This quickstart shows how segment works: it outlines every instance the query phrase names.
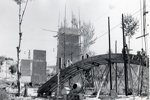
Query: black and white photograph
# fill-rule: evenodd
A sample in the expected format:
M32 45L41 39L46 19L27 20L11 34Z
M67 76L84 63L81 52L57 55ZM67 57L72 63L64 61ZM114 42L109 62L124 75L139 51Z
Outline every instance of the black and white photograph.
M0 0L0 100L150 100L150 99L149 54L150 12L150 0Z

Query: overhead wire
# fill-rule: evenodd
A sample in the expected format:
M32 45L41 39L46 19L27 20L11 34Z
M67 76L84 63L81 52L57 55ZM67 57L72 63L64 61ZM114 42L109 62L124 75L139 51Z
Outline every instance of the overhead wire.
M93 24L94 23L105 15L110 11L116 7L116 6L122 2L122 0L120 1L114 6L103 14L95 20L91 23Z
M108 31L104 33L100 36L96 38L96 40L102 37L108 33ZM120 23L118 24L112 28L111 27L110 31L114 29L118 26L120 25Z
M96 40L102 37L108 33L108 31L104 33L100 36L96 38ZM140 12L143 8L141 8L141 9L132 14L131 16L133 16ZM111 31L120 25L122 23L120 23L118 24L109 30Z

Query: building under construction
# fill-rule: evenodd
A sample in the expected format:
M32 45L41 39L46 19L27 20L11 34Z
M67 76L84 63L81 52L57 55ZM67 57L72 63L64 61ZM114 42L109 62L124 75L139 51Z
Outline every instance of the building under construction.
M71 63L75 63L75 62L79 61L80 57L81 46L80 45L80 36L78 32L78 28L69 28L61 27L58 32L58 42L57 57L57 67L58 65L58 60L59 58L63 59L60 61L62 61L61 65L61 69L63 69L70 65Z

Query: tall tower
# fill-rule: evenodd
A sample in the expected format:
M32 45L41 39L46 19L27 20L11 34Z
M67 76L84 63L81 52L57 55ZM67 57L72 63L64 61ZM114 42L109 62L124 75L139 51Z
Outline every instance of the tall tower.
M62 68L60 69L63 69L67 67L69 63L74 63L78 61L80 57L80 45L79 40L80 36L78 32L78 29L76 28L67 28L61 27L58 32L58 42L57 57L57 66L58 64L58 60L61 56L62 62L62 66L61 64Z
M33 58L32 71L32 75L31 80L33 84L41 84L45 83L47 79L46 76L46 51L44 50L34 50L33 53Z

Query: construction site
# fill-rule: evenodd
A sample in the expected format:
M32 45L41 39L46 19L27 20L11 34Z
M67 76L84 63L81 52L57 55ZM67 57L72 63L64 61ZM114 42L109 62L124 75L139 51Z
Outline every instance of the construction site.
M69 25L66 12L66 4L65 8L63 21L60 26L60 12L59 14L57 31L49 29L42 29L42 32L45 31L56 33L54 37L56 41L55 44L51 41L52 44L47 46L46 43L42 44L39 43L46 40L47 39L39 40L35 37L30 37L33 41L37 39L40 42L36 42L34 46L32 46L32 50L28 49L29 44L22 46L24 42L22 39L23 35L22 28L25 28L22 24L23 16L25 12L28 2L28 0L25 3L25 7L22 14L21 4L22 6L22 0L14 0L19 7L19 43L17 47L17 60L3 56L0 56L0 88L1 92L0 100L6 100L5 97L9 100L149 100L150 95L149 58L149 50L148 45L149 35L148 31L149 24L147 21L147 16L149 13L146 7L147 7L146 0L143 0L140 10L136 13L140 12L141 21L140 26L138 21L133 15L125 14L124 13L120 14L120 18L121 23L116 26L111 28L111 22L114 22L110 16L104 17L108 19L106 23L107 27L107 32L103 33L99 37L95 37L95 28L91 25L95 23L90 23L82 22L80 16L81 14L79 9L78 13L78 20L75 16L72 10L71 20ZM97 45L97 49L101 52L101 49L107 48L104 54L95 54L96 49L91 50L93 44L95 44L97 40L104 36L107 35L106 39ZM138 31L139 26L141 27L141 34L135 37L136 40L143 40L138 44L131 44L131 40L133 35ZM116 36L111 34L112 30L119 26L120 32L115 34L121 34L121 39L120 37L115 40L113 44L111 40ZM55 46L53 45L57 44L56 51L54 47L50 54L47 48L36 48L43 45L46 47ZM131 53L135 49L133 45L140 45L141 43L142 47L138 46L136 49L136 53ZM25 47L28 47L27 53L23 50L24 54L20 50ZM112 10L115 6L109 9L106 13ZM104 47L98 48L99 45L105 45ZM49 57L56 58L54 59L46 59ZM53 57L54 52L56 53L56 57ZM30 41L29 38L25 38L25 40ZM102 14L96 21L103 16ZM34 33L34 29L29 29L32 30ZM42 37L43 34L38 36ZM22 55L27 55L27 57L23 56Z

